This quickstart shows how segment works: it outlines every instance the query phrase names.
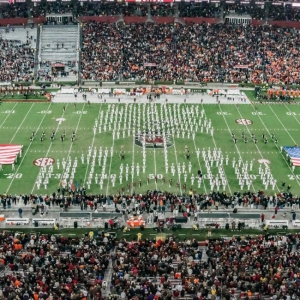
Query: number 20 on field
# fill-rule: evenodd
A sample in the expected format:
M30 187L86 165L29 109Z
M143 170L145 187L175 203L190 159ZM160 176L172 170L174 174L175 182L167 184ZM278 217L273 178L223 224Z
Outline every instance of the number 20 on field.
M17 179L21 179L23 174L22 173L18 173L14 174L15 173L11 173L7 174L2 174L5 176L6 176L7 179L15 179L13 178Z

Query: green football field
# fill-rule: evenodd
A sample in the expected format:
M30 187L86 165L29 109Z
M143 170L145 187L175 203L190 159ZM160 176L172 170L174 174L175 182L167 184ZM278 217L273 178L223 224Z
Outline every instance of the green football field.
M119 191L142 192L156 189L183 193L191 188L199 192L207 192L218 189L232 193L238 190L248 190L248 185L251 191L265 190L266 186L260 174L270 167L268 178L274 178L273 184L268 184L267 189L270 194L282 190L282 181L291 185L291 191L295 194L300 194L300 172L298 168L293 172L285 156L280 150L280 146L292 146L299 144L300 122L300 106L279 104L269 105L224 105L160 104L90 104L79 104L75 107L71 104L37 103L3 103L0 107L0 144L23 144L22 157L19 157L14 169L9 165L4 165L0 175L0 193L18 194L25 193L43 194L55 192L61 184L70 184L74 182L75 186L85 186L90 193L111 194ZM207 163L203 157L203 152L208 158L208 151L212 156L215 148L219 154L218 167L215 161ZM237 165L240 157L239 175L231 164L234 159ZM196 176L199 169L203 173L203 180L198 182ZM126 159L120 160L120 151L123 146ZM56 132L54 142L49 141L52 131ZM190 164L185 155L186 147L190 153ZM77 133L74 142L70 141L73 130ZM52 165L46 167L43 177L41 164ZM251 134L257 136L257 145L252 141ZM262 134L267 135L268 143L263 143ZM271 138L272 133L278 140L278 144L274 143ZM210 121L213 134L205 126ZM233 143L232 132L237 137L237 144ZM30 141L32 130L36 132L34 139ZM242 139L243 131L249 142L247 143ZM66 135L63 143L60 138L64 131ZM39 139L45 130L44 141ZM89 164L86 159L90 151ZM120 169L122 163L123 169L120 177ZM241 169L247 164L247 171ZM166 132L167 136L162 136L162 132ZM43 183L48 176L48 183ZM168 185L172 178L172 186ZM138 131L148 133L144 135ZM200 152L197 158L198 147Z

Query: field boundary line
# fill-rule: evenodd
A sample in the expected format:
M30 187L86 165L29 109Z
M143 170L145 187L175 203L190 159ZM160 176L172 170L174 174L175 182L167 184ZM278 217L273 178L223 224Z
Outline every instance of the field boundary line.
M221 104L219 104L219 109L222 113L222 116L225 123L227 127L229 134L231 135L232 132L231 131L227 121L223 112L222 107L221 109ZM237 144L234 144L239 156L239 159L240 157L244 165L244 160L238 147ZM251 185L254 192L256 191L254 187L253 182L251 182Z
M28 146L26 151L23 156L23 157L16 171L15 172L16 175L18 173L21 166L33 142L33 139ZM44 114L44 115L36 131L38 131L41 126L41 125L43 122L47 114ZM15 178L16 177L13 177L8 187L6 192L8 193L9 190ZM50 107L52 104L51 102L49 106L47 109L47 111L49 111Z
M31 191L31 195L32 194L35 188L37 179L41 172L41 170L40 170L37 176L32 189ZM48 155L50 151L53 144L52 141L49 146L45 156L43 157L48 157ZM66 106L64 110L63 111L61 118L63 118L64 115L67 109L68 105L67 103ZM60 125L59 121L55 131L55 136L57 132L61 124Z
M264 159L264 158L261 151L260 150L257 144L255 144L256 147L258 152L262 159ZM239 114L242 119L243 117L237 105L235 105L235 107ZM248 127L249 126L246 126L247 132L248 130L249 135L251 135L251 133ZM279 192L280 190L278 186L277 181L276 179L276 181L276 187L278 190ZM261 122L267 130L269 132L268 130L262 121ZM261 121L260 115L259 117L259 113L258 115L258 116ZM272 173L272 177L275 179L273 175Z
M11 109L9 114L7 114L7 115L3 122L1 123L0 128L1 129L8 118L12 113L13 109L14 111L16 106L17 106L18 102L17 102L12 109Z
M26 119L27 119L28 115L32 109L35 103L33 103L30 108L27 112L21 123L18 127L10 141L10 145L19 131L21 129L22 125Z

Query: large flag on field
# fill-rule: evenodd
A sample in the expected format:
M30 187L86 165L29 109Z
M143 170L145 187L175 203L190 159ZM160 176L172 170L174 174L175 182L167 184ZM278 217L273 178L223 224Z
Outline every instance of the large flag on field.
M283 148L289 158L292 165L295 166L300 166L300 147L296 146L284 146Z
M5 165L10 165L14 163L19 153L22 151L23 145L5 144L0 144L0 164Z

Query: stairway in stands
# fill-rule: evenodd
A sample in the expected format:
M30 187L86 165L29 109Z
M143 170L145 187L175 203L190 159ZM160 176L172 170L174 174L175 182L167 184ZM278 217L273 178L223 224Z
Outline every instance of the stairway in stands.
M42 76L48 72L49 75L51 72L51 66L54 64L63 64L66 66L65 70L70 73L66 80L71 81L76 79L75 73L73 74L72 70L78 71L79 54L80 42L80 25L45 25L41 27L39 39L40 39L40 44L38 57L39 65L39 74ZM57 81L61 81L60 77Z
M110 292L111 284L113 269L113 259L115 256L115 248L111 250L110 255L109 263L104 275L103 282L104 280L107 284L107 286L106 288L102 288L102 297L107 297L110 295L111 291Z

